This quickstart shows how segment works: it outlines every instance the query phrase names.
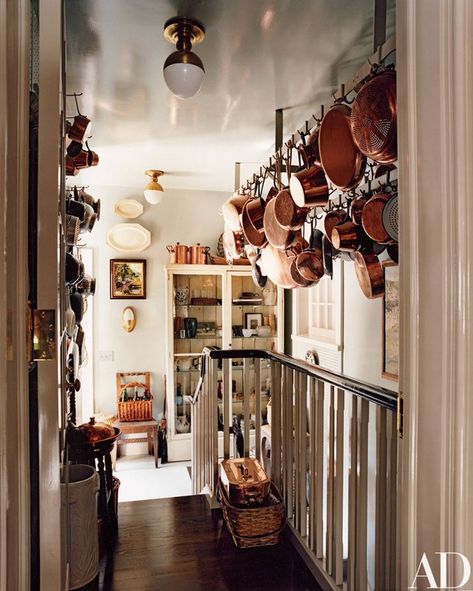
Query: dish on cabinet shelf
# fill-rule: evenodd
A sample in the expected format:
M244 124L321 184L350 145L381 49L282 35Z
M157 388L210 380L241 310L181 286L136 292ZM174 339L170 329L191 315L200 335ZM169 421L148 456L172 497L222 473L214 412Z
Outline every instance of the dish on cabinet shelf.
M134 199L123 199L114 204L114 211L116 215L124 219L134 219L138 217L143 214L144 209L141 203Z

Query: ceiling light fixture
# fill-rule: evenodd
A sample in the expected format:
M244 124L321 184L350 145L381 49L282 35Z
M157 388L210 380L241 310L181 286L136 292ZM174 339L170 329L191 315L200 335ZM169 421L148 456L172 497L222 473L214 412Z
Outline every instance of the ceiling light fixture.
M153 205L159 204L162 198L162 194L164 190L158 181L159 176L164 175L163 171L154 169L149 169L145 171L145 174L151 178L150 182L145 186L144 191L144 195L147 202Z
M170 54L164 63L163 72L165 81L170 91L179 98L185 99L194 96L201 87L205 73L202 61L192 50L192 44L201 43L205 37L205 30L202 24L195 20L182 17L175 17L166 21L164 28L164 35L165 39L176 46L176 51Z

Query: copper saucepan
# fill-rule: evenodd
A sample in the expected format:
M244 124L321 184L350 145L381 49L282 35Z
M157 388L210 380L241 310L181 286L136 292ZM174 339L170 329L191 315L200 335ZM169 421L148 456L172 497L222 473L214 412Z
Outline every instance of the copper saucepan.
M362 211L364 207L368 200L368 198L364 197L358 197L352 201L350 208L350 216L354 224L358 226L362 225Z
M261 252L260 264L261 272L265 275L275 284L286 289L293 289L298 287L291 274L291 265L294 258L293 254L287 257L286 253L268 244Z
M386 204L389 200L391 195L384 193L376 193L367 202L363 208L362 213L362 226L367 235L376 242L383 244L388 244L392 242L392 239L386 230L383 223L383 211Z
M355 272L361 289L365 296L370 299L381 297L384 295L385 289L384 275L382 266L377 256L372 252L368 252L362 250L355 252L354 257Z
M335 209L330 211L325 215L324 222L324 230L325 234L330 242L332 241L332 234L333 228L337 225L342 223L346 220L347 216L346 212L342 209Z
M263 248L267 243L267 239L265 233L255 230L253 225L250 220L245 206L240 216L240 222L242 230L244 236L246 241L252 246L256 248Z
M264 232L263 222L265 207L265 203L261 198L256 197L248 200L243 207L242 212L244 212L247 218L250 225L254 231L262 233Z
M67 134L70 140L76 141L82 143L87 139L90 134L91 127L92 123L88 118L82 115L78 115L74 117L74 121L67 131Z
M296 264L298 271L305 280L311 282L317 282L324 276L324 269L322 249L322 245L323 233L317 229L313 229L312 231L308 248L304 249L297 257Z
M275 208L276 200L272 199L266 206L264 216L264 229L268 242L274 247L280 250L287 250L294 242L296 240L297 234L301 235L300 230L296 231L286 229L279 225L275 215Z
M302 140L299 144L297 148L299 154L305 167L308 168L316 164L320 165L320 157L318 141L319 127L317 126L310 134L306 142L305 137L306 136L302 136Z
M295 203L300 207L310 208L318 206L323 206L327 205L329 198L329 190L326 177L322 168L318 165L314 164L310 168L304 169L291 175L290 182L290 191Z
M282 189L277 195L275 199L274 210L274 214L277 221L281 227L287 230L296 230L302 228L310 208L301 208L295 203L288 189Z
M248 195L240 194L236 194L224 203L222 207L222 214L226 225L234 232L241 232L240 221L240 215L244 206L249 199Z
M327 177L335 186L343 190L347 190L356 187L362 179L366 164L366 158L357 147L352 136L351 125L351 109L345 104L337 103L329 109L322 120L319 133L319 147L321 163Z

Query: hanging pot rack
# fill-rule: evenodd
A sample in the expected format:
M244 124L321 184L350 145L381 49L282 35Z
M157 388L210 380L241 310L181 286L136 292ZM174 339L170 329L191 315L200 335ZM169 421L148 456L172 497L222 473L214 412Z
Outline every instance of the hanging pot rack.
M283 144L269 159L267 165L263 165L244 183L240 187L240 191L245 194L255 194L257 188L264 184L266 178L270 178L274 183L278 183L277 166L285 165L289 161L287 171L288 175L299 170L297 166L291 165L292 151L303 138L311 133L315 126L319 125L325 112L325 105L321 104L318 113L314 114L298 129ZM396 51L395 36L393 36L384 43L367 59L350 81L342 84L331 96L333 102L342 102L349 103L354 101L348 99L350 94L358 91L366 80L372 75L373 71L383 65L389 56ZM330 195L336 192L340 192L340 206L346 207L352 199L358 196L392 184L397 183L397 170L390 171L374 179L373 166L367 168L364 180L356 189L343 192L329 183ZM328 208L332 208L332 201L330 201Z

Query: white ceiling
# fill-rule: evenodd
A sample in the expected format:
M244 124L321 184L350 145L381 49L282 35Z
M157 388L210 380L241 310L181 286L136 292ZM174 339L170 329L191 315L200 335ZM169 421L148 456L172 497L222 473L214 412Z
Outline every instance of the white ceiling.
M83 112L93 118L93 135L90 144L101 156L101 165L81 175L83 180L99 185L140 186L146 182L143 172L146 168L161 168L167 173L161 183L167 188L232 191L235 161L248 162L242 169L247 174L256 169L274 149L274 109L283 107L285 135L289 135L307 119L341 82L350 77L372 49L373 0L113 0L66 0L67 22L67 92L84 92L80 105ZM206 40L194 49L204 62L206 74L202 90L187 102L175 98L166 88L162 75L162 64L173 48L163 37L163 22L177 14L196 17L206 26ZM395 0L390 0L389 29L393 29ZM73 100L67 99L68 116L74 114Z

